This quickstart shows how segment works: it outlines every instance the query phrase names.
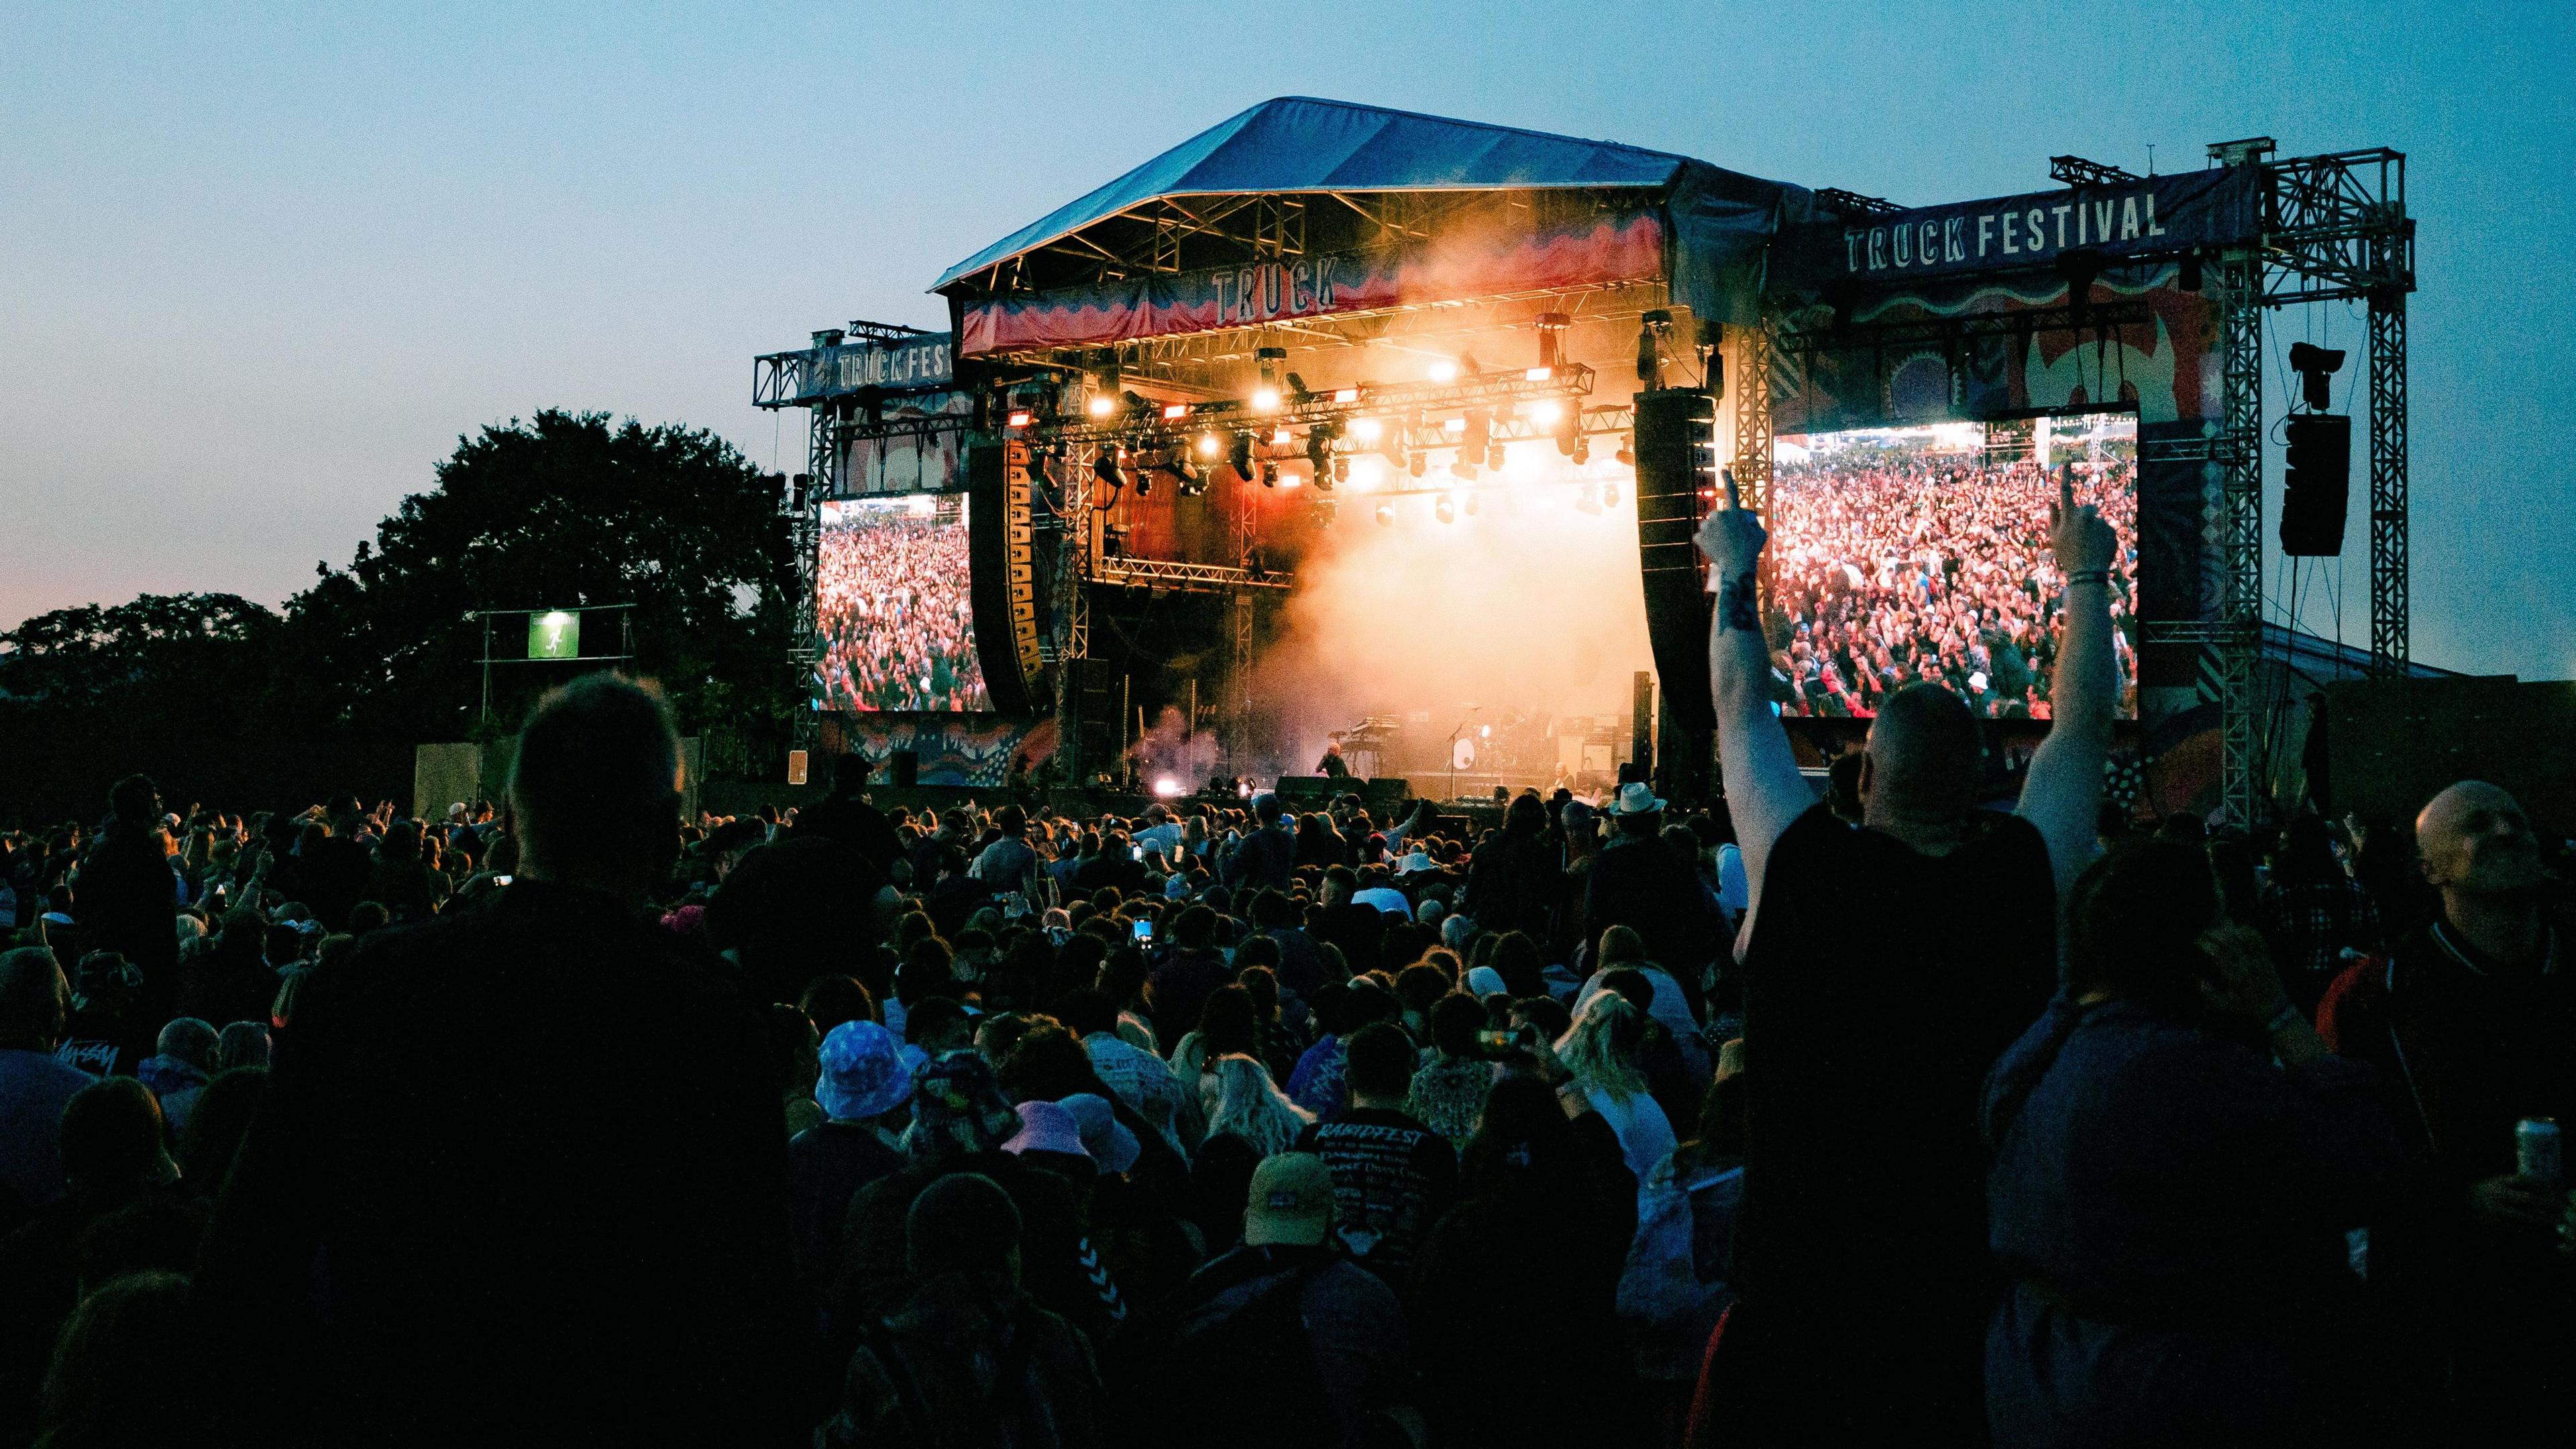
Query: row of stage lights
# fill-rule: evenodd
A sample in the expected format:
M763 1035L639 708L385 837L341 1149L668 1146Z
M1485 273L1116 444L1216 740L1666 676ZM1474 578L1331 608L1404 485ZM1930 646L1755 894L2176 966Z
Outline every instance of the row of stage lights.
M1466 481L1506 465L1505 441L1494 438L1497 411L1508 424L1520 404L1507 397L1443 419L1436 442L1418 443L1413 436L1428 429L1420 406L1406 408L1401 394L1412 390L1347 387L1314 392L1293 372L1277 375L1285 350L1265 347L1260 354L1261 380L1241 406L1256 416L1273 415L1290 403L1302 410L1321 404L1337 409L1366 406L1369 392L1399 394L1376 399L1414 422L1370 414L1317 418L1304 429L1303 451L1319 493L1349 479L1354 454L1375 453L1416 479L1427 476L1431 451L1452 451L1451 474ZM1074 430L1096 434L1125 418L1138 425L1136 447L1115 439L1101 441L1088 464L1096 481L1114 492L1132 484L1139 496L1149 495L1157 478L1169 479L1183 498L1204 495L1214 467L1230 466L1239 481L1277 488L1282 480L1277 458L1256 457L1256 449L1296 447L1296 430L1284 424L1244 429L1223 416L1239 410L1234 402L1157 404L1136 393L1093 384L1082 406L1088 425ZM1557 365L1554 329L1543 329L1540 365L1519 372L1517 382L1540 387L1562 382L1568 396L1543 396L1528 404L1528 420L1556 440L1559 451L1578 466L1589 461L1590 448L1577 399L1589 373ZM1433 387L1486 379L1471 359L1439 358L1426 371ZM1015 432L1039 427L1043 421L1036 409L1022 407L1006 413L1006 425ZM1215 412L1223 421L1190 427L1201 412ZM1623 439L1617 459L1631 463L1632 451Z

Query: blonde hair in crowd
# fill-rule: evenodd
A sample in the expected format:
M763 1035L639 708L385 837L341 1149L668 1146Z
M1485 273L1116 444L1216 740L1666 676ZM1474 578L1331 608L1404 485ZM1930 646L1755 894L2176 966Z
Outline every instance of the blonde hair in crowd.
M1619 993L1604 988L1586 1003L1565 1034L1553 1045L1557 1056L1581 1087L1600 1090L1618 1102L1646 1093L1647 1084L1635 1061L1634 1043L1643 1035L1644 1023L1636 1006ZM1624 1036L1631 1045L1620 1046L1620 1038Z
M1209 1063L1201 1079L1201 1094L1207 1113L1207 1135L1231 1132L1248 1140L1264 1158L1287 1150L1304 1128L1316 1119L1313 1114L1295 1105L1277 1086L1264 1065L1253 1056L1230 1052Z

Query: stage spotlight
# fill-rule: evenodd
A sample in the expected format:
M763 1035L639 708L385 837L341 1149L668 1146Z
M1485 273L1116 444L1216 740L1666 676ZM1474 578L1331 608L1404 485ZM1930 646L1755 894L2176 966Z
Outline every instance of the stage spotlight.
M1130 416L1141 417L1147 415L1153 406L1150 401L1132 390L1126 390L1119 395L1121 403Z
M1335 482L1346 481L1350 473L1350 458L1346 455L1337 455L1332 459L1331 476Z
M1107 394L1094 393L1088 400L1087 409L1090 416L1096 419L1105 419L1115 411L1116 401Z
M1233 438L1229 453L1229 460L1239 480L1248 483L1255 477L1252 459L1253 439L1249 433L1236 433Z
M1284 374L1290 396L1302 403L1314 395L1297 372L1290 371Z
M1554 427L1565 414L1562 405L1554 399L1543 399L1533 404L1530 415L1533 423L1542 428Z
M1152 470L1137 469L1134 479L1134 487L1136 495L1141 498L1150 495L1151 490Z
M1332 396L1332 400L1338 404L1345 404L1356 403L1360 397L1360 389L1354 386L1337 389Z
M1469 492L1465 497L1464 510L1468 515L1472 516L1478 513L1480 496L1477 492Z
M1472 480L1478 476L1479 468L1464 451L1461 451L1451 464L1451 471L1457 478Z
M1276 464L1266 462L1261 465L1261 484L1266 488L1274 488L1278 486L1279 480L1279 471Z
M1411 454L1407 461L1407 469L1410 476L1417 478L1425 476L1426 470L1426 458L1424 454L1418 451Z
M1391 502L1382 502L1375 509L1375 520L1382 526L1391 526L1395 519L1395 508Z
M1290 444L1292 440L1291 430L1285 427L1274 428L1268 442L1273 446L1284 447Z
M1096 455L1092 467L1096 480L1113 491L1123 488L1125 481L1119 465L1118 451L1115 447L1103 446Z
M1614 455L1615 461L1623 466L1634 466L1635 456L1633 450L1633 435L1622 434L1619 446Z
M1035 419L1032 411L1025 409L1013 409L1006 413L1006 428L1019 429L1031 426Z
M1488 467L1499 471L1507 465L1507 456L1506 445L1500 442L1495 442L1490 446L1487 457Z
M1549 381L1553 374L1553 368L1544 366L1527 369L1524 374L1525 381L1542 382Z
M1464 433L1468 425L1466 419L1461 416L1444 419L1442 426L1444 431L1452 433Z
M1598 515L1603 511L1597 487L1594 483L1587 481L1579 488L1576 503L1578 511L1591 515Z
M1620 500L1620 490L1616 481L1605 481L1602 488L1602 499L1604 507L1613 508L1618 507Z
M1431 363L1428 372L1429 379L1437 383L1447 383L1455 380L1459 371L1458 365L1454 360L1438 359Z
M1578 465L1588 464L1589 446L1588 438L1578 432L1573 436L1570 449L1571 460Z
M2327 411L2331 406L2331 379L2347 359L2343 349L2324 349L2302 342L2291 344L2288 361L2290 368L2301 376L2304 404L2313 411Z
M1270 412L1276 410L1280 402L1280 394L1277 389L1267 386L1263 386L1255 390L1251 398L1251 407L1258 412Z
M1454 524L1456 517L1456 504L1451 496L1444 494L1438 498L1435 507L1435 514L1439 522L1446 524Z
M1162 417L1167 420L1178 420L1186 417L1190 410L1189 405L1184 403L1172 403L1165 405L1162 409Z
M1329 469L1332 454L1333 426L1329 423L1317 423L1309 429L1305 446L1305 453L1320 479Z
M1212 460L1220 456L1223 450L1223 445L1214 433L1204 433L1198 438L1196 446L1200 457Z
M1352 420L1349 426L1350 435L1354 440L1365 443L1374 443L1380 440L1383 433L1382 423L1378 419L1365 417Z

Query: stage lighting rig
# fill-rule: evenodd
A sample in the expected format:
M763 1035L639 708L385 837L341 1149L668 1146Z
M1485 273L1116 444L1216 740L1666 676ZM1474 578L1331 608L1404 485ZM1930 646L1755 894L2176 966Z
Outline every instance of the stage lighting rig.
M1457 510L1455 500L1448 494L1444 493L1437 500L1435 506L1435 514L1439 522L1452 525L1456 520Z
M1381 526L1391 526L1395 520L1395 506L1390 502L1381 502L1374 511L1375 520Z
M1672 317L1668 309L1650 309L1643 315L1637 343L1636 371L1639 382L1649 391L1662 388L1662 357L1672 329Z
M1571 319L1566 313L1548 312L1537 315L1535 325L1539 333L1537 368L1552 370L1558 362L1561 348L1561 335L1570 324Z
M1329 480L1332 475L1333 443L1340 431L1339 425L1328 422L1319 422L1309 428L1305 445L1305 453L1314 470L1319 486L1329 487Z
M1120 466L1119 449L1114 445L1104 445L1096 454L1091 466L1096 479L1114 493L1126 485Z
M1229 461L1240 482L1250 483L1255 475L1252 459L1253 439L1249 433L1236 433L1233 438L1229 451Z
M2331 408L2331 379L2347 359L2343 349L2324 349L2301 341L2291 344L2288 361L2290 368L2301 377L2304 405L2312 411L2323 412Z
M2136 184L2146 179L2119 167L2072 155L2060 155L2049 158L2051 179L2073 187Z
M1279 481L1279 471L1276 463L1264 462L1261 466L1261 483L1264 488L1277 488Z

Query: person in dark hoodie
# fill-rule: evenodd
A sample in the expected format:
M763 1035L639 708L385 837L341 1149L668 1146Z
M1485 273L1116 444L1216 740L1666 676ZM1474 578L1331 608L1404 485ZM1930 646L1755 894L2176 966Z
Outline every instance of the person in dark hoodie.
M835 1354L849 1351L861 1326L898 1311L911 1285L903 1225L916 1199L938 1181L958 1173L977 1173L1000 1185L1015 1206L1022 1229L1020 1278L1035 1300L1096 1340L1126 1312L1116 1284L1087 1238L1077 1187L1057 1174L1002 1152L1002 1144L1020 1131L1021 1122L984 1057L971 1049L947 1051L919 1069L913 1079L914 1122L905 1137L909 1164L860 1188L849 1206L842 1244L841 1279L830 1324Z
M77 880L80 923L86 933L85 949L116 952L143 973L137 1015L150 1017L146 1032L168 1018L177 990L178 949L173 920L178 908L180 883L170 864L171 844L164 828L158 789L148 777L136 774L118 782L110 792L111 814L104 832L83 856Z
M819 1449L951 1449L998 1445L1085 1449L1105 1443L1106 1400L1085 1336L1021 1288L1022 1220L1010 1194L981 1173L962 1171L944 1175L920 1191L904 1213L905 1290L891 1312L867 1322L848 1361L841 1408L817 1433Z
M1635 1180L1623 1165L1617 1138L1595 1112L1569 1120L1554 1088L1533 1076L1514 1075L1495 1084L1464 1160L1462 1201L1436 1225L1415 1261L1406 1304L1434 1442L1543 1449L1642 1442L1633 1367L1616 1316L1616 1289L1636 1223ZM1500 1331L1503 1325L1526 1324L1535 1312L1546 1330Z
M224 1382L310 1384L308 1395L240 1395L220 1407L257 1422L224 1426L263 1443L671 1442L802 1443L821 1405L803 1400L806 1316L794 1285L787 1166L773 1054L764 1018L711 954L641 914L678 852L679 748L664 704L640 685L603 671L548 693L519 734L510 792L520 851L515 882L477 908L367 935L304 975L255 1120L231 1168L194 1286Z

